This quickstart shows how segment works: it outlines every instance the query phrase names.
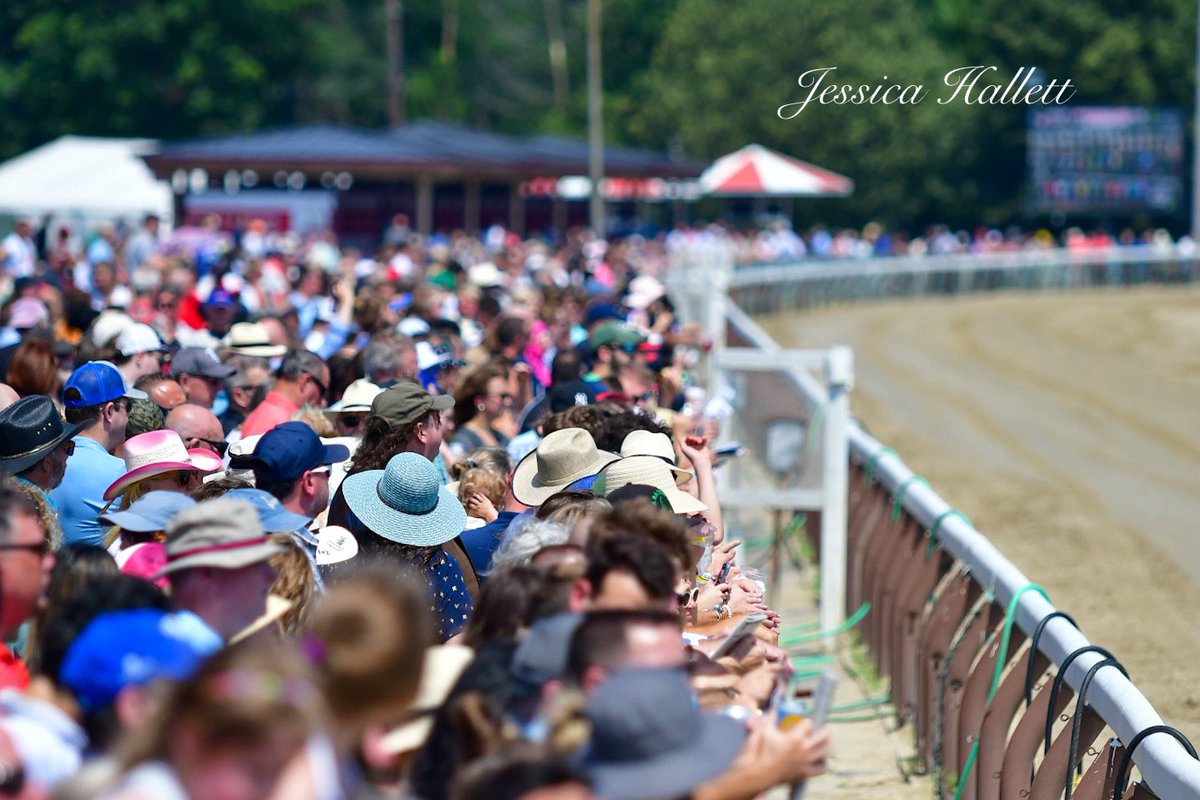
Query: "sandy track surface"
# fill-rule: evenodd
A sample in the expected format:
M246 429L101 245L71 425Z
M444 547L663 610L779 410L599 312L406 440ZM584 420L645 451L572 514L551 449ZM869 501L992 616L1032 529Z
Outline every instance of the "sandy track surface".
M1194 288L1155 288L1033 295L991 295L858 305L772 317L759 321L784 346L815 347L847 343L856 351L857 383L852 398L852 410L878 439L892 447L952 505L961 509L1031 580L1045 587L1055 605L1073 615L1091 641L1112 650L1166 721L1200 744L1200 292Z

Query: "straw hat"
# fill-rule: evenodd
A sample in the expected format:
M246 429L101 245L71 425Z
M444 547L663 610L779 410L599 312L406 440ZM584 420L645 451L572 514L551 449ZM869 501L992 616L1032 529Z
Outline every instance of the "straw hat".
M565 489L573 482L599 472L607 465L619 459L619 455L598 450L592 435L582 428L565 428L547 435L539 444L536 450L528 455L517 465L512 477L512 492L517 501L529 506L538 506L554 494Z
M426 649L424 657L424 664L418 693L410 708L410 715L417 718L388 732L379 742L382 753L395 754L413 751L422 746L432 730L434 713L446 700L455 684L474 656L474 651L468 647L451 645L440 645Z
M461 503L440 484L437 468L421 455L405 452L392 457L384 470L370 470L346 477L342 483L344 497L351 512L377 536L402 544L426 547L438 546L452 539L465 529L466 513Z
M201 448L186 449L178 433L172 430L155 430L135 436L125 441L125 457L126 473L109 486L102 497L106 500L111 500L121 494L125 488L142 479L178 470L189 470L205 473L221 470L223 461L212 452Z
M592 488L597 495L606 496L626 485L636 484L650 486L661 491L676 514L688 514L697 513L707 510L708 506L699 500L677 488L669 465L659 457L639 455L621 459L605 468L598 477Z
M677 467L675 453L670 437L665 434L646 430L634 430L627 435L622 443L620 453L621 457L638 456L652 456L660 458L668 463L677 484L682 486L695 476L691 472Z
M326 411L334 413L343 412L370 412L375 398L384 390L366 379L358 379L348 385L339 401L330 406Z
M265 326L256 322L240 322L232 325L227 336L222 344L235 354L268 358L284 355L287 350L286 345L271 345L269 332Z

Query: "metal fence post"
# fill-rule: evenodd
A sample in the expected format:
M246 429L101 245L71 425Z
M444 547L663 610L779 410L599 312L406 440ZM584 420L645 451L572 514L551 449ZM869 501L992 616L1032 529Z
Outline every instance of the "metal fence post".
M853 385L854 372L853 351L845 346L830 348L826 355L825 368L829 398L822 435L823 452L822 487L824 501L821 522L820 575L820 620L822 631L829 632L835 630L843 620L845 611L849 449L848 445L849 401L848 394ZM828 647L833 647L834 637L825 639Z

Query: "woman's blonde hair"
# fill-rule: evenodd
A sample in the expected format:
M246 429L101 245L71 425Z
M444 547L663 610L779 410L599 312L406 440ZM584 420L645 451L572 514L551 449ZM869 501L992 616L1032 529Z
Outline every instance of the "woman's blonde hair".
M274 533L269 535L273 542L282 546L283 550L270 557L269 563L276 571L276 577L270 589L270 593L284 598L292 602L292 606L279 621L279 627L285 635L294 636L304 628L311 613L315 592L315 581L311 564L306 554L288 533Z

